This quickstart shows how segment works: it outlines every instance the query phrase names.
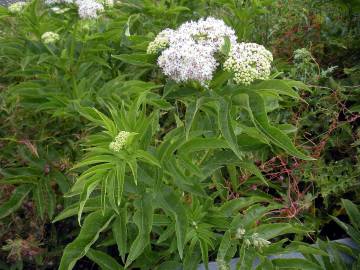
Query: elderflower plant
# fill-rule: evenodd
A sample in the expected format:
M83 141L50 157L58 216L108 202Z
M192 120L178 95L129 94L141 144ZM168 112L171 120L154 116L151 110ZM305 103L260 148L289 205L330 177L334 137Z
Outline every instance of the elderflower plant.
M12 4L8 7L9 12L14 14L18 14L21 13L26 6L27 4L26 2L20 1L21 2L17 2Z
M120 131L117 136L116 136L114 141L110 143L109 148L115 152L118 152L123 149L126 144L128 143L131 133L126 131Z
M60 38L60 36L56 33L49 31L50 32L46 32L41 36L41 40L46 44L51 44L57 42Z
M248 85L257 79L264 80L268 78L270 74L271 64L273 60L273 57L270 51L266 50L264 46L253 43L240 43L234 45L231 47L228 59L224 63L224 70L234 73L234 80L237 84L241 84Z

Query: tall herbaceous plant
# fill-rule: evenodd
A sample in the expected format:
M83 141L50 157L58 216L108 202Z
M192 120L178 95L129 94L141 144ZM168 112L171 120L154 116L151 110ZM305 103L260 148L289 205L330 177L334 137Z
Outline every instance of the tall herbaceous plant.
M147 45L146 54L137 52L115 55L113 57L146 74L147 81L125 81L120 93L125 98L120 102L109 102L103 111L90 108L79 109L81 114L102 130L87 137L85 157L73 168L80 173L68 196L77 196L79 200L77 211L81 231L76 239L65 248L62 259L60 269L71 269L79 258L85 255L96 261L102 256L115 265L121 262L105 253L103 248L95 250L94 243L100 239L100 245L112 245L116 243L121 260L127 268L140 268L166 266L175 269L182 264L185 269L193 269L202 261L207 265L209 258L216 259L221 269L227 269L228 260L235 256L241 256L239 263L242 267L250 266L254 257L264 258L265 254L271 254L273 242L278 242L280 235L291 233L305 233L307 229L299 224L274 222L276 214L264 215L282 207L272 198L259 189L248 190L249 183L266 188L269 184L254 162L275 154L288 154L307 161L312 159L295 147L284 124L273 123L268 114L275 114L282 98L300 99L295 88L308 88L300 82L276 79L276 74L271 75L272 54L263 45L242 42L237 39L235 31L219 19L208 17L186 22L175 29L164 29ZM69 209L59 215L58 219L68 216ZM98 200L98 207L90 208L94 200ZM242 184L238 177L245 175L245 180Z
M64 248L59 269L76 269L76 263L85 256L105 269L196 269L199 263L208 264L209 260L216 260L220 269L228 269L231 258L239 256L238 269L251 269L255 258L259 259L259 267L269 265L266 256L281 252L288 237L296 233L299 239L310 230L299 222L279 219L283 191L274 187L256 165L276 155L288 155L304 160L313 160L295 145L294 133L297 129L286 123L280 122L278 117L283 101L302 102L297 90L308 88L298 81L278 79L279 73L272 71L273 54L262 45L239 40L234 30L218 18L206 17L167 28L154 35L150 31L157 28L166 8L161 3L151 4L146 1L106 1L80 0L70 1L46 0L44 4L55 22L51 29L42 24L35 43L50 55L37 60L37 66L44 60L48 65L41 78L25 78L32 81L32 89L37 88L37 99L43 99L39 111L76 124L82 146L76 149L77 162L69 172L75 179L65 196L71 203L52 221L59 222L75 216L80 229L75 239ZM189 9L179 6L168 8L170 25L185 18L179 15ZM8 10L17 15L32 8L24 4L19 4ZM294 241L290 247L307 250L308 244Z

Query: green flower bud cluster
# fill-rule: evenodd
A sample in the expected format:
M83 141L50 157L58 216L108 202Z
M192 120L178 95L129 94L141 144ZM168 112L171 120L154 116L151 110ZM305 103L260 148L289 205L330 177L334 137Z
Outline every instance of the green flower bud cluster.
M126 145L131 134L130 132L124 131L120 131L117 136L116 136L114 141L110 143L109 148L115 152L118 152L123 149L125 145Z
M57 33L51 32L45 32L41 37L42 41L46 44L51 44L57 42L60 38L60 37Z

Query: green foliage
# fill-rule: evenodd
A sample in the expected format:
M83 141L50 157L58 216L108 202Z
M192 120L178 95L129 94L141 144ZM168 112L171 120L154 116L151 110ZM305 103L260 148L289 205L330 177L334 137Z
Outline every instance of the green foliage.
M42 1L36 0L29 3L21 14L10 13L6 8L0 8L0 122L0 195L1 242L5 242L1 259L12 265L3 269L44 269L60 265L59 269L91 268L95 264L101 269L196 269L199 264L216 260L220 269L226 269L232 258L239 256L238 269L252 269L255 260L259 260L258 269L349 269L339 255L344 252L354 258L354 270L359 263L357 251L336 243L321 240L321 230L331 219L360 245L357 206L346 199L340 201L350 220L351 226L342 220L344 212L337 208L342 196L357 200L359 166L359 89L349 85L358 83L358 65L344 61L324 61L325 48L344 48L339 54L332 49L332 58L341 59L356 48L357 7L342 1L318 5L305 1L121 1L105 11L97 20L79 20L74 4L62 14L53 13ZM146 54L147 44L164 28L177 28L181 23L210 15L222 19L235 30L240 41L256 41L272 47L277 59L270 78L247 86L234 84L231 74L218 69L208 88L194 82L177 83L165 77L157 68L155 56ZM294 59L284 64L281 59L290 56L285 44L294 40L292 34L283 33L290 28L303 29L305 24L310 32L298 31L304 38L289 50L304 48L295 52ZM40 236L25 227L17 231L2 224L15 224L22 216L28 224L41 223L39 230L47 231ZM333 33L331 29L338 21L330 11L339 6L353 17L348 20L341 16L338 27L346 29L340 34ZM47 31L56 32L61 38L54 44L45 44L40 37ZM325 27L320 31L328 42L322 49L312 32L317 32L318 23ZM303 257L294 259L267 257L301 251ZM226 57L231 49L228 38L220 52ZM312 18L312 7L321 10L319 17ZM320 207L314 208L319 199L324 199ZM317 246L306 244L314 238ZM308 40L317 42L313 49Z

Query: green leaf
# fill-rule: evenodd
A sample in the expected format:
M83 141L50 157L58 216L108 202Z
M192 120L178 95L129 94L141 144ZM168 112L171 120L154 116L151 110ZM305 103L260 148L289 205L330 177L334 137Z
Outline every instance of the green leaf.
M100 182L100 179L95 177L96 178L89 179L89 180L85 185L83 190L80 196L78 212L78 222L80 226L81 224L81 218L84 207L90 195L95 189Z
M138 180L138 165L135 159L131 160L127 160L127 164L128 164L131 170L133 176L134 182L137 186Z
M226 143L224 139L218 138L207 138L195 137L197 138L192 138L182 145L179 149L182 153L187 154L198 151L213 149L224 148L229 148L228 144Z
M221 240L217 255L217 260L225 260L227 254L231 248L232 244L231 239L231 233L228 229L228 232L227 230Z
M288 153L294 156L304 160L316 160L313 158L309 157L305 155L296 148L293 144L288 136L276 127L270 125L266 112L265 107L264 101L261 96L255 93L248 93L247 108L252 121L257 129L264 135L273 143L279 147L283 149Z
M185 116L185 130L186 140L188 140L190 131L194 121L197 114L197 113L201 107L206 101L205 97L200 97L200 98L192 102L187 106Z
M287 223L276 223L272 224L264 224L260 225L249 232L258 232L260 236L261 237L267 240L276 237L280 235L291 233L299 233L297 234L305 233L309 231L305 228L304 228Z
M153 66L152 61L153 63L154 56L147 54L122 54L118 55L112 55L113 58L120 60L125 63L133 65L142 66L146 66L150 67Z
M94 244L98 238L100 233L106 229L114 217L111 211L104 214L106 215L102 215L102 211L99 210L90 214L85 218L83 226L81 229L79 234L74 241L67 245L65 249L62 257L60 263L59 270L71 270L75 266L76 262L86 254L90 248L92 244Z
M324 269L320 266L314 263L304 259L290 258L283 259L281 258L279 259L273 259L271 260L274 265L280 269L284 268L285 269L294 269L299 270L297 269L308 270L322 270Z
M126 163L122 162L116 164L116 171L115 175L117 183L117 205L119 206L121 202L124 187L125 173L125 169Z
M143 150L139 149L134 153L134 155L136 158L141 160L152 165L154 165L158 167L161 167L160 163L156 157L155 157L151 154Z
M243 159L243 153L240 151L231 121L230 111L230 107L229 102L222 98L220 98L218 106L218 124L222 134L231 149L241 161L242 157Z
M201 239L200 240L200 247L202 256L202 260L206 270L210 269L209 268L208 265L209 261L208 250L208 246L207 242Z
M123 262L125 262L125 255L127 251L127 226L126 228L127 220L127 211L126 207L124 207L116 218L112 226L112 229L114 237L115 238L118 250Z
M172 213L175 219L175 229L177 241L177 246L180 258L183 258L183 252L185 244L185 239L188 226L188 221L186 211L179 198L174 192L174 191L169 188L164 188L158 192L158 201L161 206Z
M63 211L56 216L52 222L53 223L54 223L72 216L74 216L78 214L79 207L79 203L77 202L76 202L63 210ZM100 204L101 204L100 200L100 196L88 199L84 207L82 213L96 210L100 209Z
M244 208L246 208L254 204L262 202L269 202L271 201L267 198L258 196L253 196L249 197L243 197L231 200L224 203L219 209L220 213L226 214L228 216L232 216L233 213L238 211Z
M33 197L36 205L36 209L38 214L43 221L45 217L45 209L46 201L44 195L45 197L45 191L44 191L42 182L41 180L33 190Z
M21 185L14 190L9 200L3 203L0 207L0 219L5 217L16 211L22 204L23 201L31 190L31 186L27 185Z
M251 88L258 91L267 91L274 92L280 94L289 96L295 99L301 99L298 93L292 89L292 86L285 80L280 80L275 79L271 80L266 80L262 81L259 83L252 86Z
M114 258L107 254L101 251L95 250L90 248L86 254L86 256L100 266L102 270L120 270L124 268L114 259Z
M356 205L349 200L345 199L341 199L341 201L350 219L352 225L359 230L360 228L360 212Z
M138 234L131 246L129 250L129 254L126 261L125 268L126 268L137 258L142 254L145 248L149 245L150 241L150 234L152 229L153 219L153 210L152 199L150 194L145 194L142 198L138 200L134 203L137 210L135 213L133 218L134 222L138 228Z

